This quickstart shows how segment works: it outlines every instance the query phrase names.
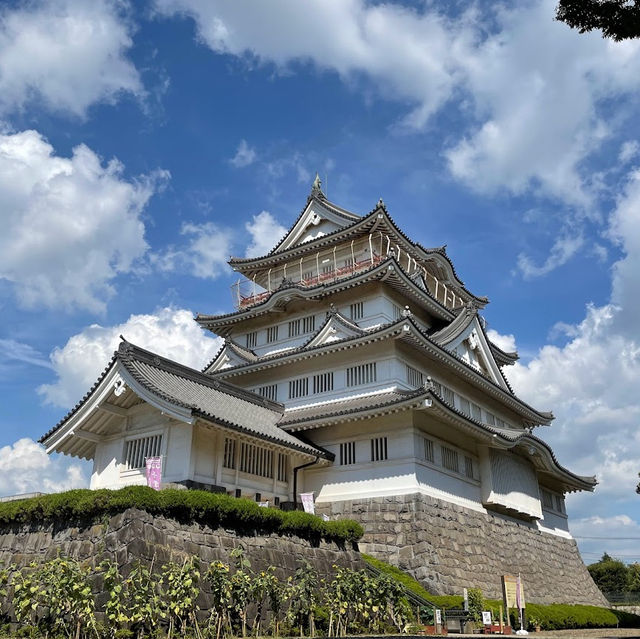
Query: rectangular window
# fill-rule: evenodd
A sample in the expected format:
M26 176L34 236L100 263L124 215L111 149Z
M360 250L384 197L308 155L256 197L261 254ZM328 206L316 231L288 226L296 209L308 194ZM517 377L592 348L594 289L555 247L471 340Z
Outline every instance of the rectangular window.
M250 349L252 349L256 347L257 343L257 332L255 331L246 334L246 347Z
M263 386L257 388L255 392L260 395L272 401L277 401L277 391L278 389L277 384L271 384Z
M309 271L307 271L303 272L302 277L303 281L308 281L312 279L313 277L313 271L311 270Z
M442 396L442 385L438 382L432 380L432 383L435 391L438 395Z
M423 437L423 456L426 461L433 463L435 459L434 452L434 442L430 439Z
M351 442L345 442L340 444L340 464L343 465L356 464L355 447L355 442Z
M325 275L331 274L333 271L333 264L326 264L321 267L322 274Z
M302 325L301 319L297 319L288 322L288 338L299 336L301 331L301 323Z
M356 303L350 304L349 310L350 316L349 314L351 320L358 320L363 318L364 314L364 302L358 302Z
M394 321L399 320L403 315L402 316L402 311L403 309L399 306L395 304L393 304L393 317Z
M346 268L353 267L354 265L354 259L351 257L347 257L343 262L343 266Z
M497 417L496 418L496 426L501 427L499 428L504 428L506 427L506 423L501 419Z
M470 402L466 399L459 396L460 408L461 412L468 416L471 416Z
M553 509L553 498L552 494L548 491L544 489L541 490L543 506L549 509Z
M306 396L309 394L309 381L307 377L305 377L289 381L289 399L293 399Z
M555 495L555 502L556 510L561 513L565 512L564 511L564 507L563 498L559 495Z
M266 339L267 343L277 342L278 338L278 332L279 326L277 325L267 328L267 332Z
M267 478L273 478L273 451L251 443L241 442L240 447L240 459L239 470L245 473Z
M312 333L315 329L315 314L307 317L303 318L303 333Z
M388 459L387 442L387 437L380 437L371 439L371 461L382 461Z
M441 446L442 457L442 461L443 467L451 471L455 472L459 472L459 457L457 451L454 450L445 446Z
M155 457L161 454L162 435L158 434L153 436L136 438L137 439L128 440L126 445L125 462L127 469L140 469L145 467L147 457Z
M419 371L412 367L406 364L406 380L409 385L417 388L422 386L424 382L423 374Z
M334 381L333 372L329 372L327 373L317 374L313 376L313 394L328 392L333 390L334 386Z
M495 416L490 412L489 411L485 411L485 420L487 424L491 425L495 425Z
M347 387L357 386L371 383L376 381L377 378L376 363L375 362L352 367L346 370L346 383Z
M278 453L278 459L277 480L281 482L287 482L287 458L286 454Z
M465 456L465 473L466 477L474 479L474 467L473 460L470 456Z
M225 438L224 445L224 452L223 467L230 469L235 469L235 462L236 440L229 438Z
M480 421L481 421L481 415L482 415L480 406L474 403L471 403L471 415L475 420Z
M454 392L446 386L442 386L442 396L444 401L451 406L454 406Z

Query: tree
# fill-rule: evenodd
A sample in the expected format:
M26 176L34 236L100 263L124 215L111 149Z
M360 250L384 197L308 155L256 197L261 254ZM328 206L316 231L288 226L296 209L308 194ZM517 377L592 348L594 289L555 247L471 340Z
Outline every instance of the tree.
M589 32L593 30L600 30L603 37L618 41L640 37L640 0L560 0L556 10L556 19L563 22L582 33Z
M639 495L640 493L640 484L639 482L636 488L636 491ZM639 478L640 477L640 473L638 473Z
M594 581L601 591L606 593L611 592L623 592L627 590L628 580L628 567L621 560L614 559L605 552L603 556L597 563L589 565L588 569Z

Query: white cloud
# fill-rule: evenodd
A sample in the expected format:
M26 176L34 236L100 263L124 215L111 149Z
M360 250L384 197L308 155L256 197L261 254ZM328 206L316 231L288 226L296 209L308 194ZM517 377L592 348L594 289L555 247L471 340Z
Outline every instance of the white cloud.
M0 372L5 367L7 362L15 361L46 368L52 368L51 362L30 345L11 339L6 339L0 338Z
M0 448L0 496L14 495L35 492L56 492L88 486L88 464L59 455L47 455L43 446L28 438L23 438L11 444Z
M517 350L515 336L512 334L508 334L504 335L499 333L494 329L490 329L486 332L490 340L501 349L506 352L513 352Z
M128 5L117 0L95 0L89 3L79 0L63 0L52 2L38 1L23 2L14 8L5 7L0 13L0 112L7 113L22 109L30 103L39 102L54 110L67 111L79 116L84 116L89 106L97 102L115 102L121 92L127 92L140 96L144 92L137 70L126 57L126 52L132 46L130 21L123 14Z
M228 161L236 168L243 168L250 165L255 162L257 155L255 149L250 147L244 138L240 143L234 157Z
M640 561L640 552L638 548L638 539L640 539L640 523L634 520L626 514L617 514L612 516L604 517L595 515L573 520L570 524L571 532L577 539L583 558L587 564L597 562L605 551L612 556L628 562ZM591 539L595 537L600 539Z
M245 227L253 239L247 247L245 257L256 257L266 255L285 235L287 229L283 226L267 211L262 211L260 214L253 216L252 222L246 223Z
M503 188L518 194L531 189L551 195L585 210L592 205L595 187L586 183L579 166L624 120L614 121L601 112L601 102L611 96L619 101L640 89L640 42L611 43L594 34L580 35L553 19L556 0L534 0L508 9L501 5L492 5L491 14L483 15L474 7L455 17L445 16L427 2L422 11L391 3L368 3L363 0L319 0L302 3L291 0L257 4L245 0L229 3L194 0L156 0L156 8L165 15L187 15L195 20L199 39L216 52L233 55L289 72L301 64L312 63L318 69L339 74L345 82L354 83L365 77L378 86L382 95L409 105L404 125L420 128L452 98L461 98L460 103L475 124L461 136L452 137L445 152L452 174L472 188L489 193ZM331 38L327 39L318 24L331 28Z
M571 236L567 235L556 239L549 254L541 266L534 264L530 257L525 254L519 254L517 262L518 268L525 279L531 279L545 275L568 262L584 245L584 239L581 234Z
M181 229L181 234L189 239L183 246L170 246L162 253L150 256L151 263L162 271L186 271L196 277L207 279L214 279L227 270L227 261L231 252L232 232L228 229L222 228L210 222L202 224L184 223Z
M53 383L42 385L38 390L48 403L68 408L77 402L96 380L118 347L121 334L130 342L197 369L201 369L213 356L220 347L220 339L208 336L193 319L191 311L185 309L163 308L152 314L131 315L123 324L105 327L95 324L70 338L64 347L55 349L49 357L58 378Z
M106 300L114 293L111 282L118 274L130 271L135 263L147 250L141 213L157 187L169 174L162 172L130 181L124 178L122 165L115 159L103 166L100 158L86 145L76 146L70 159L55 155L53 147L37 132L30 130L12 134L0 134L0 208L3 219L3 228L0 237L0 277L13 283L19 303L25 308L87 309L93 312L103 312Z
M624 142L621 146L619 154L618 159L620 163L626 163L635 158L640 150L640 144L637 140L633 140Z

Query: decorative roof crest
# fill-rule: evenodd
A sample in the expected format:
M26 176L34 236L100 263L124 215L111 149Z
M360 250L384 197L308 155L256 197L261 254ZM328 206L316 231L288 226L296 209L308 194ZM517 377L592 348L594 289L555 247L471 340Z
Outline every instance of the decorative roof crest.
M317 198L326 199L326 197L322 190L322 182L318 173L316 172L315 178L312 184L311 191L310 195Z

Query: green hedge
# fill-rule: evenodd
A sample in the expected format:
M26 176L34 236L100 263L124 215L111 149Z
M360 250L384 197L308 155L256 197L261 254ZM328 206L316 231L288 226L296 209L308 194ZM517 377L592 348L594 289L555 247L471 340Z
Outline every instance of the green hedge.
M547 630L578 628L629 627L635 628L640 626L640 616L615 610L593 606L557 604L545 605L531 603L526 605L526 614L528 618L538 620L542 629ZM403 571L384 562L367 555L363 554L363 559L376 568L390 575L409 590L422 597L445 609L463 607L463 598L459 596L448 595L444 596L432 595L417 581ZM494 618L498 618L501 602L496 600L485 600L485 610L491 610Z
M120 513L129 508L137 508L153 514L183 521L198 521L214 528L223 527L245 532L275 533L285 535L295 535L311 541L324 540L338 542L355 542L361 538L364 532L360 524L352 520L324 521L319 517L299 511L285 512L275 508L263 508L253 501L197 490L184 490L168 489L157 491L145 486L130 486L117 490L96 490L80 489L21 500L0 503L0 524L33 524L55 521L76 521L82 519L95 519Z

